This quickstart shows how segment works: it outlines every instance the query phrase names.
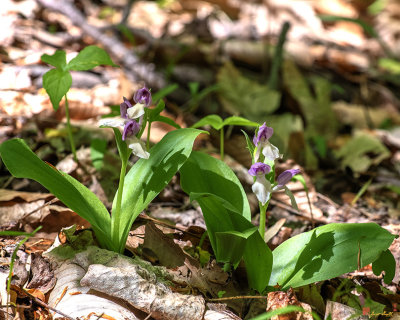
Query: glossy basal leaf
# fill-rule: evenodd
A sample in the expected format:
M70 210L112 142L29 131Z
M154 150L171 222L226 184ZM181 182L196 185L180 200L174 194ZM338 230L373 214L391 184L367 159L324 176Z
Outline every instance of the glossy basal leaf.
M217 233L224 233L237 232L248 235L249 230L254 228L250 221L251 219L250 211L248 202L242 186L233 172L225 163L206 154L193 151L189 159L182 167L180 171L181 175L181 185L183 190L190 195L191 200L195 200L200 204L207 227L209 238L218 262L224 255L224 250L229 250L229 248L223 248L217 238ZM244 259L248 276L249 285L260 292L267 286L272 267L272 253L257 231L246 238L246 245L243 254Z
M216 232L215 234L217 249L219 253L219 262L227 262L231 263L235 265L240 262L242 258L246 244L247 236L243 233L236 231L226 231L224 232Z
M120 239L126 239L133 222L136 218L169 182L187 159L192 151L194 141L199 134L204 131L187 128L169 132L166 136L150 150L150 159L140 159L132 168L125 177L124 190L122 198L122 203L120 227L121 232ZM125 245L125 241L120 241L121 244ZM115 197L114 199L113 208L115 207ZM119 248L120 251L124 248Z
M192 128L197 128L207 125L213 126L212 127L217 130L221 129L223 121L221 117L217 115L209 115L196 122L193 126L192 124Z
M63 97L68 91L71 86L72 82L72 78L69 72L56 68L57 69L52 69L47 72L43 75L43 86L48 94L52 103L54 110L57 110L60 102Z
M379 257L372 264L372 269L375 275L379 276L384 270L385 274L384 277L384 281L387 285L391 283L395 275L396 267L396 263L395 259L393 255L389 249L388 249L384 251L383 251Z
M190 193L209 193L217 196L227 201L242 215L248 220L251 221L251 214L249 205L246 194L239 180L234 173L231 168L222 161L204 153L193 151L188 160L181 169L181 173L183 177L180 181L185 192Z
M159 115L155 116L153 121L162 122L171 126L177 129L181 129L180 125L175 122L175 121L170 118Z
M80 51L78 55L69 62L67 66L68 70L72 70L79 71L88 70L100 65L107 65L115 67L118 67L118 65L114 64L110 57L106 51L96 46L92 45L92 46L85 47L82 51Z
M285 289L291 287L299 287L314 282L333 278L354 270L358 269L358 262L362 267L376 260L391 244L395 236L375 223L358 223L356 224L329 224L296 236L284 242L273 251L274 261L271 278L269 283L273 286L278 284ZM360 248L360 259L358 259L359 253Z
M207 193L190 193L191 200L195 200L200 204L206 224L209 238L218 262L226 261L227 255L225 251L230 251L231 244L224 242L220 242L218 238L218 233L226 233L224 234L239 232L245 237L245 245L243 253L243 257L246 267L247 276L250 287L262 292L267 286L271 272L273 259L271 251L260 235L256 227L253 226L251 222L244 217L227 201L215 195ZM237 257L232 254L232 259L231 263L235 265L237 262ZM187 194L189 188L188 183L184 182L187 188L182 187ZM181 171L181 180L189 177Z
M58 50L52 55L44 54L41 56L41 60L46 63L51 65L62 70L64 70L67 64L66 61L66 52L62 50Z
M29 148L23 140L19 139L13 139L3 142L0 146L0 154L4 163L13 176L20 178L26 178L34 180L41 184L63 202L67 206L91 224L96 234L98 240L102 246L111 250L116 250L111 242L110 229L110 217L108 211L97 197L88 189L78 181L66 174L45 163L36 156Z

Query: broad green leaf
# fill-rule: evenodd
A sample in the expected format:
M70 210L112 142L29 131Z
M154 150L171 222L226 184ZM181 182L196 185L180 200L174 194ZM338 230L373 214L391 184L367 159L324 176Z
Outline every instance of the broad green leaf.
M62 70L64 70L67 64L66 59L66 52L62 50L58 50L52 55L44 54L41 56L41 60L46 63L51 65Z
M341 167L344 168L347 166L351 168L355 172L364 172L372 165L377 165L382 161L390 156L390 151L381 143L379 139L373 136L366 133L360 133L351 138L350 140L337 151L335 153L336 156L341 159Z
M60 102L63 97L68 91L71 86L72 82L72 78L69 72L58 69L51 69L43 75L43 86L48 94L52 103L54 110L57 110Z
M251 216L248 202L242 186L232 171L225 163L206 154L193 151L189 159L182 167L180 171L181 175L181 185L183 190L190 195L191 200L195 200L200 204L207 227L209 238L218 262L222 258L226 258L224 250L230 250L230 248L224 248L220 238L216 234L223 233L227 234L237 232L247 235L245 248L243 254L248 277L249 285L260 292L267 286L272 266L272 255L271 251L261 237L258 232L251 233L254 227L251 223Z
M182 187L186 193L190 194L190 199L195 200L200 204L206 224L209 237L215 255L218 262L223 261L228 257L225 251L231 250L231 244L225 242L220 242L219 233L233 233L238 232L243 234L246 239L245 246L243 253L243 258L246 266L246 270L249 286L257 291L262 292L267 286L271 272L273 259L271 250L261 237L257 229L239 212L235 208L231 203L215 195L207 193L190 193L188 192L188 183L184 182L187 188ZM232 254L233 261L230 263L235 264L237 257ZM181 170L181 183L185 176Z
M152 109L148 109L149 121L154 121L153 119L157 116L164 110L165 106L165 105L164 101L160 100L157 105L156 108Z
M250 287L255 289L259 292L261 292L265 289L268 284L271 275L273 263L273 254L268 246L257 231L252 234L247 240L243 258L245 263L248 280Z
M275 111L280 106L281 95L279 91L272 90L265 84L260 84L257 82L245 77L236 69L232 63L226 63L219 71L217 76L218 84L218 93L224 109L232 114L239 114L243 115L248 119L259 122L261 118L264 119Z
M244 233L236 231L231 231L217 232L215 233L217 249L219 253L219 262L227 262L231 263L235 265L240 262L242 258L246 244L246 241L249 235L251 235L254 231L258 231L256 227L253 227L247 235Z
M111 250L116 250L111 242L110 231L110 217L108 211L96 196L92 192L79 182L70 176L58 170L39 159L29 148L23 140L19 139L14 139L3 142L0 146L0 154L4 163L13 176L20 178L26 178L34 180L41 184L63 202L64 204L90 223L94 230L98 240L102 246Z
M92 46L85 47L82 51L80 51L78 55L69 62L67 66L68 70L73 70L78 71L89 70L97 66L102 65L107 65L115 67L118 67L118 65L114 64L106 51L96 46L92 45Z
M181 181L182 186L185 192L190 193L209 193L217 196L227 201L242 215L248 220L251 221L251 214L249 205L246 194L239 180L234 173L231 168L222 161L204 153L193 151L188 160L181 169L181 172L184 177Z
M383 270L384 272L385 270L384 281L386 284L390 284L392 281L395 275L396 267L396 263L395 259L393 255L389 249L388 249L384 251L383 251L376 261L375 260L372 264L372 269L375 275L379 276Z
M175 122L175 121L170 118L159 115L157 115L154 119L153 121L156 121L165 123L171 126L176 128L177 129L181 129L180 125Z
M329 224L296 236L284 242L273 251L274 261L270 283L271 287L278 284L284 289L291 287L299 287L314 282L333 278L357 269L359 262L361 267L375 261L391 244L395 236L375 223L359 223L355 224Z
M222 128L223 124L222 126L223 121L221 117L217 115L209 115L196 122L193 126L192 124L192 128L196 128L205 126L206 125L211 125L214 129L218 130Z
M186 128L168 132L163 139L150 150L150 159L140 159L131 169L126 176L125 179L122 201L120 228L122 231L120 237L122 245L124 246L131 227L133 222L136 218L161 191L169 182L182 165L188 158L192 150L194 141L199 134L204 131ZM113 209L115 206L115 202L116 198L114 198ZM123 247L118 250L123 250Z
M226 118L223 122L222 126L230 125L241 126L248 126L257 127L260 125L256 122L254 122L249 120L242 117L236 116L233 116Z

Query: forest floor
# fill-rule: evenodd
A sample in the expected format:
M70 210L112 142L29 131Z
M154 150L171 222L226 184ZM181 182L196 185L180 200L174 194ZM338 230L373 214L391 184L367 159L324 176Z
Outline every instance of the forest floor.
M264 121L275 130L274 142L285 155L277 165L277 172L298 167L304 177L308 190L298 181L288 183L299 209L292 208L290 198L283 192L274 193L267 214L268 245L272 250L291 237L330 223L376 223L396 236L400 235L400 139L399 62L389 37L379 29L385 18L383 10L374 22L360 3L336 0L334 10L324 1L307 2L295 1L241 3L233 1L100 1L2 0L0 13L0 143L15 137L22 138L39 158L83 183L111 210L113 197L118 185L120 164L112 130L98 127L101 116L118 113L122 97L131 98L144 84L165 100L166 107L162 114L183 127L189 127L206 115L217 114L223 118L238 114L261 125ZM216 262L210 242L202 237L206 230L201 208L184 194L178 174L133 223L124 254L136 260L129 260L97 247L88 223L35 181L14 177L0 161L0 231L19 231L31 234L38 226L42 227L12 254L17 245L25 236L0 236L0 319L153 319L252 319L268 311L290 305L313 311L322 318L330 312L334 320L359 312L361 319L398 319L397 306L400 302L400 239L395 239L389 249L396 260L396 273L390 284L384 283L383 276L374 275L370 264L351 273L284 292L271 292L263 297L248 288L243 263L235 270L224 271L223 264ZM56 112L42 84L42 77L50 68L40 60L43 54L53 54L56 49L66 50L68 61L88 45L97 45L105 49L120 68L98 66L92 71L72 71L72 86L68 94L70 114L78 161L73 160L66 126L64 101ZM235 172L247 194L254 224L259 222L258 200L251 190L253 179L248 173L251 160L241 128L253 137L254 129L231 127L225 132L225 163ZM88 261L96 255L101 255L118 272L132 272L121 276L129 288L124 295L113 295L116 274L107 274L87 285L78 282L88 270ZM220 133L206 126L210 134L200 134L193 147L220 159ZM155 273L151 266L163 266L165 273L156 277L166 281L161 285L135 282L137 257L149 262L140 266ZM47 253L52 246L69 246L78 252L80 244L87 248L73 263L61 264L56 255ZM149 141L154 145L175 128L163 123L154 123ZM142 295L152 301L151 290L161 290L166 296L164 306L136 300L131 296ZM310 313L294 313L271 319L312 319ZM361 21L366 21L382 33L372 37ZM285 35L284 54L279 55L279 35ZM321 15L337 16L339 12L349 19L322 19ZM288 33L281 32L285 22L291 23ZM6 287L12 273L11 288ZM199 309L202 317L193 316ZM132 157L130 166L138 159Z

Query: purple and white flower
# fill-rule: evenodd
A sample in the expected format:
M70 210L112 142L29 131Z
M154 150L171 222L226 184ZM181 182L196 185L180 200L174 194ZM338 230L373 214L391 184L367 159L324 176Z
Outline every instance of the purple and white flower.
M270 143L269 140L273 134L274 131L273 128L267 126L265 122L259 129L257 133L253 139L253 143L255 144L256 148L255 160L258 161L261 152L263 154L266 160L274 161L275 159L282 158L278 148Z
M277 180L277 184L273 189L273 191L279 190L283 188L296 174L300 173L300 170L298 169L291 169L283 172L278 176Z
M271 167L268 165L261 162L256 162L258 163L254 163L248 171L250 175L254 176L256 179L252 186L252 190L256 196L259 202L261 202L263 206L269 201L272 190L271 187L271 183L266 179L265 175L271 171Z
M143 87L136 92L134 96L134 101L138 104L143 104L146 106L144 107L149 107L152 101L152 98L151 93L149 89L145 87Z
M124 97L124 101L120 105L120 117L108 118L101 119L99 123L101 127L123 127L122 139L128 143L129 148L131 148L133 153L139 157L149 159L149 155L144 145L135 135L139 132L142 124L143 116L145 112L145 108L151 104L151 92L145 87L136 92L134 98L136 104L132 106L129 100Z

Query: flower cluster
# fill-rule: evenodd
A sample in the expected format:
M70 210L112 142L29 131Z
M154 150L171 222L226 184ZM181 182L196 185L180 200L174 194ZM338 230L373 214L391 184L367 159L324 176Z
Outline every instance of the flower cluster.
M270 199L272 191L273 192L284 188L287 183L292 179L294 175L298 174L301 170L295 169L287 170L280 174L276 180L273 176L266 177L271 171L271 166L266 163L274 164L274 161L282 156L279 152L278 148L269 142L269 140L273 134L273 128L269 127L264 123L259 129L253 139L253 142L255 146L254 157L255 162L248 171L251 176L255 177L255 181L252 187L252 191L256 194L258 201L264 206ZM264 158L263 162L259 162L260 158ZM262 153L263 157L260 157Z
M129 100L123 97L124 102L120 103L120 117L102 119L99 123L101 127L119 127L123 128L122 139L124 141L128 144L129 148L132 149L132 153L141 158L148 159L150 154L147 152L144 144L137 136L143 124L143 117L145 113L145 108L149 107L152 101L151 92L145 86L135 93L134 100L136 104L132 106Z

